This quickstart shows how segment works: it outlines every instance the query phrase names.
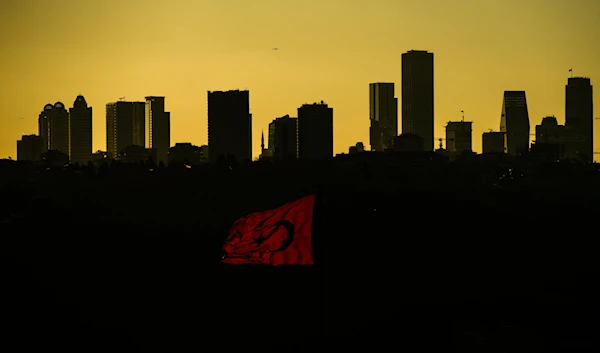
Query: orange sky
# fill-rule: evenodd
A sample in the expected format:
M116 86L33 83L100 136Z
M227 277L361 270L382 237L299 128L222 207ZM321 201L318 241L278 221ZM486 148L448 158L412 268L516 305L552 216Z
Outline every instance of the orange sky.
M207 90L249 89L251 111L253 115L253 157L260 153L260 133L273 118L289 114L294 117L300 104L323 100L334 108L334 150L339 154L358 141L368 144L368 83L380 81L400 82L400 54L412 48L435 52L435 138L444 137L445 122L459 119L463 109L466 119L474 122L474 150L481 152L481 133L498 127L503 90L526 90L532 129L545 115L555 115L563 124L565 86L571 67L576 75L591 77L593 84L600 84L600 0L198 0L2 0L0 11L0 158L16 155L16 142L22 134L37 133L37 117L45 104L61 101L70 108L77 94L82 93L94 110L94 150L105 150L105 104L124 96L129 100L141 100L148 95L164 95L171 115L171 142L207 143Z

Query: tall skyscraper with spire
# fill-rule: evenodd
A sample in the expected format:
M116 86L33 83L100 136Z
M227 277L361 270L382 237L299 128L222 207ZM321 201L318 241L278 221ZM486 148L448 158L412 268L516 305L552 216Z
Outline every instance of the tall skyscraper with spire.
M86 100L83 95L78 95L73 103L73 107L69 109L69 147L70 149L69 154L72 163L87 164L92 158L92 107L88 107Z

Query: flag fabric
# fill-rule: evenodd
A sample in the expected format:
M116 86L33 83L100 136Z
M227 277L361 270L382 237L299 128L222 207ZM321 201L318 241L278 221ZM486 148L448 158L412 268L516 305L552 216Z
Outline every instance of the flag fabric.
M312 244L313 214L316 196L312 194L274 209L250 214L234 222L223 248L224 255L221 262L227 264L260 264L276 266L281 265L313 265Z
M572 72L572 69L569 69L569 72Z

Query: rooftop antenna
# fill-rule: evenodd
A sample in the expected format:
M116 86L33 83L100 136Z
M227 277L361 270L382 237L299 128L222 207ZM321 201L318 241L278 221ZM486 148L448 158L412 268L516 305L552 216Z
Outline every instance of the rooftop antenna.
M571 78L573 78L573 69L571 69L573 68L569 69L570 75L571 73Z
M464 122L464 110L461 110L462 118L461 117L461 122Z

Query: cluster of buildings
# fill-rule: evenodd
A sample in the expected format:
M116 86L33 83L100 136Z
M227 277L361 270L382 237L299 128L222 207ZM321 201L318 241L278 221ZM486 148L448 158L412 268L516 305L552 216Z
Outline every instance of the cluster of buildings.
M92 154L92 110L81 95L77 96L72 107L67 110L61 102L46 105L39 116L39 134L27 135L17 142L17 159L34 161L59 155L68 163L86 163L97 160L115 159L127 162L137 162L151 158L157 162L187 161L191 163L214 162L223 157L232 157L239 161L252 160L252 115L250 111L249 90L208 91L208 145L194 146L190 143L177 143L171 147L170 134L170 113L165 110L165 98L160 96L147 96L144 102L129 102L122 100L106 104L106 151ZM393 82L378 82L369 84L369 132L370 152L399 151L440 151L452 156L472 152L472 122L461 120L447 122L445 138L438 138L439 148L435 149L434 125L434 54L428 51L410 50L401 56L401 94L400 107ZM482 137L483 153L504 154L518 156L533 153L548 155L552 160L573 159L593 162L593 89L589 77L570 77L566 86L566 98L565 125L559 125L555 117L545 117L532 134L525 91L505 91L502 102L499 131L484 132ZM333 156L333 108L322 102L300 105L295 118L287 115L275 119L269 124L266 147L264 132L261 137L261 159L283 160L328 158ZM362 141L349 148L350 155L366 151ZM399 135L398 113L401 112L401 134ZM531 135L535 136L535 142L530 146Z

